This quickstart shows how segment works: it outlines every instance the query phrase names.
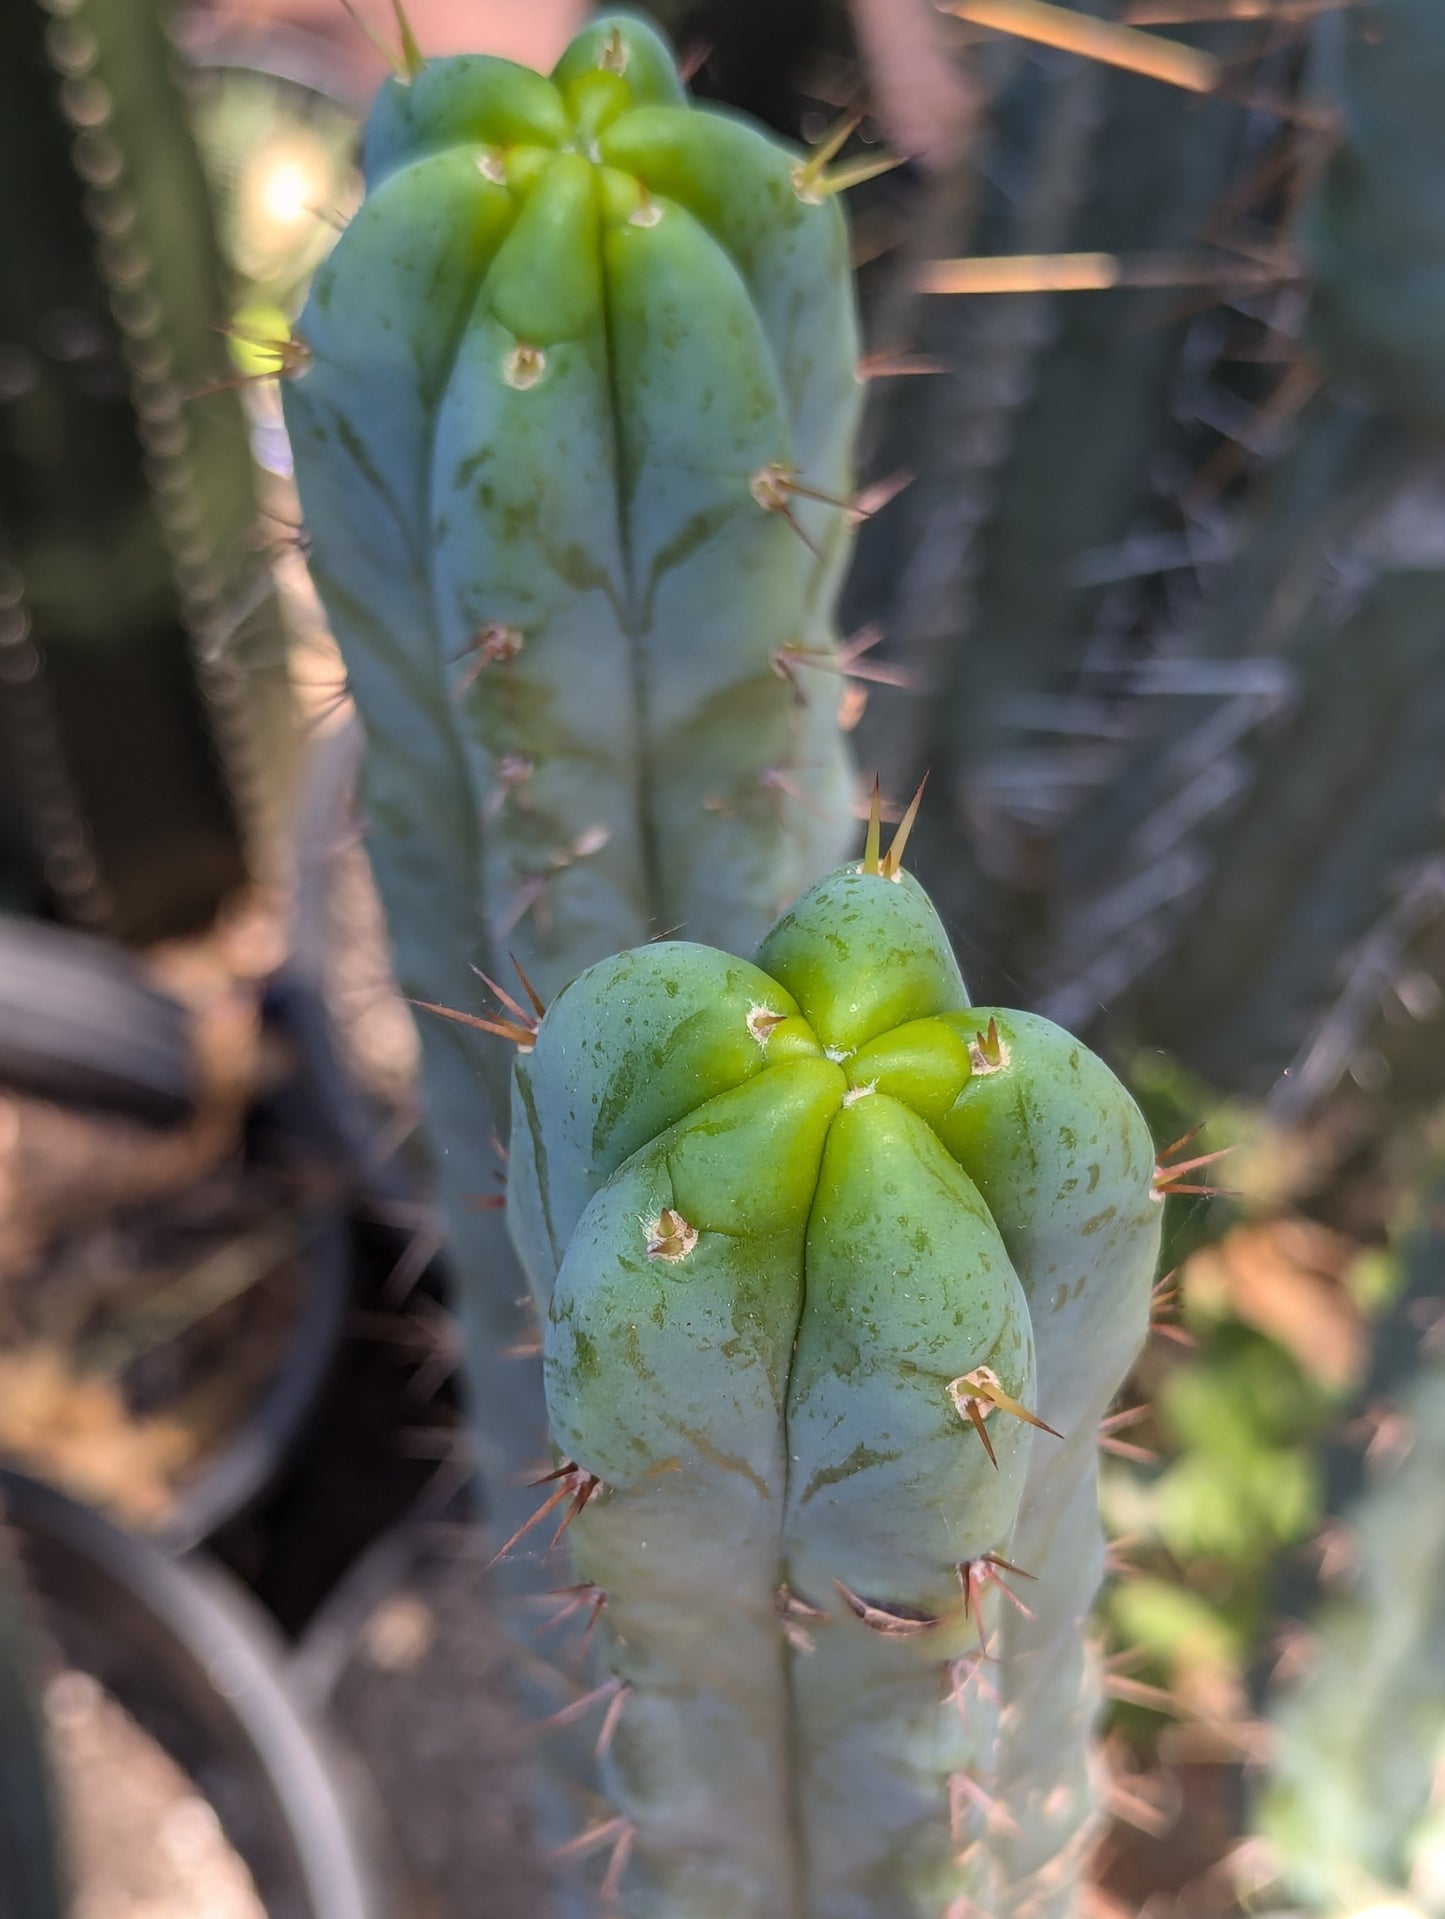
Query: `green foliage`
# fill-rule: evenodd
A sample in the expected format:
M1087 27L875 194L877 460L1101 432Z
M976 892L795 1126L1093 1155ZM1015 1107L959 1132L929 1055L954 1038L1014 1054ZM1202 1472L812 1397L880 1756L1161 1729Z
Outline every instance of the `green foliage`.
M1178 1562L1223 1561L1236 1577L1263 1572L1279 1549L1307 1540L1319 1518L1321 1488L1311 1446L1328 1424L1329 1400L1274 1341L1234 1323L1220 1329L1209 1342L1205 1358L1171 1372L1160 1390L1159 1416L1165 1440L1177 1456L1151 1487L1150 1502L1159 1538Z
M1181 1670L1208 1667L1234 1670L1248 1653L1247 1639L1235 1632L1207 1600L1175 1582L1141 1575L1112 1587L1107 1600L1107 1616L1119 1644L1146 1653L1169 1675Z

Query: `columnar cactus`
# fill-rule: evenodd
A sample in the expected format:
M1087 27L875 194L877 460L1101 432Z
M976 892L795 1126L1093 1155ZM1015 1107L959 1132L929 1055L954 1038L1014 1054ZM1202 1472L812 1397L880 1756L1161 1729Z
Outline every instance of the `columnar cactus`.
M671 929L747 949L786 899L841 858L853 827L831 615L850 539L853 438L861 393L846 233L824 150L804 158L732 116L691 108L664 42L639 19L602 17L581 33L550 78L481 55L423 62L412 46L379 97L365 141L366 198L315 283L286 358L284 397L314 577L339 644L366 738L363 818L404 994L422 1003L423 1088L455 1270L488 1509L498 1540L525 1517L527 1467L546 1450L545 1415L516 1273L497 1214L477 1209L490 1184L489 1139L507 1132L508 1052L480 975L502 976L509 952L544 994L607 955ZM528 1591L554 1576L525 1551L498 1570L503 1589ZM555 1739L560 1768L585 1782L587 1757ZM508 1628L525 1641L543 1618L509 1609Z
M196 392L215 377L216 326L231 302L162 0L21 0L0 10L0 172L15 185L1 216L8 269L0 286L0 886L13 901L143 944L203 926L252 871L274 865L294 744L283 642L273 586L255 549L256 495L243 412L234 391Z
M928 897L876 843L800 897L746 963L696 943L660 942L599 964L563 992L516 1063L509 1217L547 1328L544 1371L558 1465L548 1507L569 1514L575 1562L604 1626L616 1837L633 1850L631 1911L677 1919L863 1919L1069 1910L1089 1817L1086 1750L1093 1709L1083 1630L1100 1574L1095 1425L1144 1334L1159 1227L1150 1139L1136 1107L1104 1067L1064 1032L1032 1016L972 1007Z
M966 251L1034 253L1042 246L1107 253L1127 281L1134 266L1218 260L1217 307L1179 330L1160 323L1194 302L1157 289L958 302L962 318L933 320L965 387L978 365L971 331L993 323L1025 377L984 385L995 408L965 514L965 424L935 404L940 447L909 458L944 484L909 496L919 524L910 566L874 560L889 597L859 607L886 624L905 661L946 696L915 707L912 738L864 741L891 767L931 765L955 801L949 830L918 869L1031 1002L1069 1026L1164 1045L1220 1088L1265 1092L1299 1112L1305 1077L1320 1032L1368 939L1439 850L1428 642L1437 513L1411 510L1421 454L1438 461L1445 240L1432 168L1445 68L1445 14L1429 0L1373 0L1356 8L1312 10L1291 27L1215 16L1198 31L1235 80L1205 105L1180 114L1178 95L1137 73L1092 76L1108 114L1083 144L1092 194L1063 229L1056 210L1086 176L1081 162L1057 174L1045 239L990 216L961 238ZM1250 61L1297 31L1300 57L1260 86L1297 88L1300 129L1241 108ZM1044 180L1060 115L1030 115L1002 91L991 121L1028 130L1029 172ZM1310 777L1341 739L1352 752L1377 727L1357 791ZM1280 288L1238 285L1234 248L1279 247ZM1300 193L1267 190L1276 163L1300 166ZM1029 30L1029 7L997 6L992 24ZM1055 86L1089 78L1087 61L1063 55ZM1264 385L1259 366L1298 352L1301 360ZM1415 549L1377 520L1391 502ZM1028 198L998 163L988 168L1024 207ZM1153 44L1177 55L1184 43L1171 26ZM1093 484L1071 484L1082 460Z
M690 108L664 45L641 21L600 19L573 44L551 78L481 55L418 64L383 87L366 136L367 199L316 280L289 356L285 400L315 579L336 634L366 735L365 826L405 993L434 1007L479 1008L509 949L544 992L611 952L673 927L748 945L783 899L839 858L850 829L850 773L837 716L829 620L848 541L851 444L860 391L844 222L821 171L735 119ZM505 1052L432 1017L423 1026L425 1092L457 1261L472 1288L499 1259L468 1205L485 1181L484 1141L507 1126ZM480 1306L479 1342L494 1352L516 1337L505 1270ZM515 1417L517 1367L481 1390L526 1446L541 1421Z
M511 949L544 992L599 958L669 927L750 945L785 898L840 858L850 827L850 772L828 687L805 669L832 659L831 609L848 543L851 448L861 389L843 220L821 171L736 119L691 108L662 42L640 21L602 19L577 39L550 78L480 55L426 63L384 87L366 135L367 199L316 282L301 321L285 398L315 578L336 632L367 737L367 830L407 992L460 1007L479 1001L468 961L489 969Z
M1381 407L1438 433L1445 421L1445 359L1439 347L1445 322L1445 221L1434 185L1445 157L1445 133L1438 111L1440 88L1445 79L1445 17L1433 0L1372 0L1370 5L1321 24L1317 37L1316 84L1340 118L1340 137L1302 213L1298 235L1315 283L1310 315L1310 342L1334 375Z

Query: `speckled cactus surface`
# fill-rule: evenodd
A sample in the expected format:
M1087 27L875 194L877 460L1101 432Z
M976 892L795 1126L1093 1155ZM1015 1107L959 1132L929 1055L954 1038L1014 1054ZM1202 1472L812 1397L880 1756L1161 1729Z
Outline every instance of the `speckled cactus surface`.
M557 1465L549 1507L568 1513L575 1564L603 1624L607 1763L629 1912L674 1918L841 1919L1068 1911L1092 1825L1087 1752L1094 1697L1083 1640L1100 1569L1095 1426L1145 1332L1159 1223L1148 1129L1113 1075L1064 1032L1033 1016L970 1006L948 941L925 894L872 837L866 854L795 901L748 963L695 943L661 942L601 963L561 994L515 1067L510 1220L547 1326L545 1370Z
M600 19L577 39L550 78L485 55L427 61L383 88L365 138L366 201L317 279L301 319L286 406L315 579L340 645L367 737L366 823L407 991L457 1007L482 1001L468 968L514 952L544 992L592 961L667 928L748 947L787 897L842 856L851 828L851 776L836 715L839 681L813 668L832 657L831 607L848 547L852 444L861 389L844 220L820 170L739 119L691 107L663 42L637 19Z
M536 1500L525 1485L546 1447L546 1417L522 1282L495 1206L507 1125L511 1049L487 979L512 978L509 953L544 995L610 954L671 930L747 951L789 897L840 860L855 829L832 611L851 540L852 448L862 390L847 235L826 150L806 157L732 115L691 106L666 43L639 18L602 16L581 33L550 77L486 56L424 60L409 39L366 130L364 202L316 279L288 351L284 397L313 577L329 617L366 740L360 818L387 919L401 991L421 1006L422 1088L456 1291L492 1543L512 1534ZM572 1795L592 1787L591 1738L557 1732L538 1749L537 1838L546 1850L575 1825ZM504 1631L530 1649L546 1618L532 1603L557 1574L527 1543L495 1570ZM561 1889L557 1912L591 1911L591 1893Z

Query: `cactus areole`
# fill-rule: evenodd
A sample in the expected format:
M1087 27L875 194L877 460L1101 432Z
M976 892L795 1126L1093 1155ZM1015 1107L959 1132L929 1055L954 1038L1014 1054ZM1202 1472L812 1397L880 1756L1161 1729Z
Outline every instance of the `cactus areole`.
M595 966L564 991L515 1065L510 1220L543 1316L549 1410L576 1566L599 1608L610 1676L605 1742L631 1911L675 1919L878 1919L1063 1909L1090 1809L1073 1785L1091 1712L1079 1716L1083 1621L1097 1583L1094 1425L1144 1333L1158 1232L1151 1142L1139 1112L1109 1072L1062 1030L1031 1016L973 1008L928 897L871 838L868 855L806 892L767 935L752 965L694 943L656 943ZM1021 1756L1008 1686L1028 1684L1032 1665L1057 1662L1054 1706L1041 1705L1044 1750ZM1074 1548L1057 1568L1013 1557L1062 1520L1082 1514ZM1000 1608L1010 1600L1048 1639L1009 1647Z

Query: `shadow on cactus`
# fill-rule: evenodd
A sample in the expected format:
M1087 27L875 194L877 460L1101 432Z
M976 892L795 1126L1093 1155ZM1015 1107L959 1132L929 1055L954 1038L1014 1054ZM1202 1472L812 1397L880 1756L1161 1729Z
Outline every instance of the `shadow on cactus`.
M1067 1911L1093 1834L1088 1748L1096 1695L1083 1630L1103 1569L1096 1486L1098 1422L1145 1334L1159 1229L1153 1147L1139 1111L1105 1067L1062 1030L1030 1015L972 1006L927 895L880 846L876 809L864 857L802 894L747 963L702 945L663 941L600 963L561 994L515 1062L509 1218L544 1320L547 1399L559 1465L536 1517L566 1527L582 1581L562 1602L601 1621L608 1675L592 1695L617 1814L594 1831L639 1913L815 1916Z

